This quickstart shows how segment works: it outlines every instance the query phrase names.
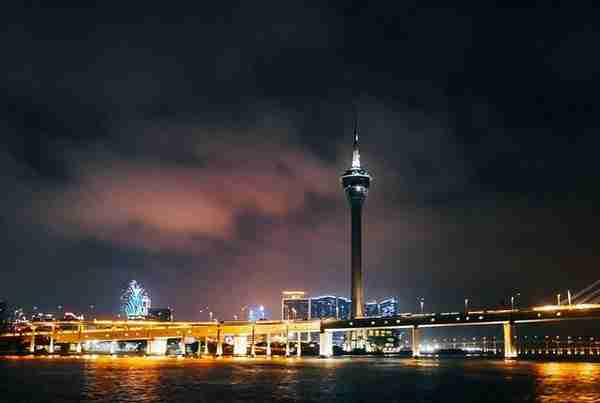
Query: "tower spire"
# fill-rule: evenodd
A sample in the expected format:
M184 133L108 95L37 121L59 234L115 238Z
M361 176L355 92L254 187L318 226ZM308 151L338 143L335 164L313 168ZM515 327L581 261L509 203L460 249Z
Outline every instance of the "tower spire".
M354 107L354 118L353 141L353 149L352 164L352 168L360 168L361 165L360 162L359 144L358 143L359 140L358 135L358 119L356 110Z

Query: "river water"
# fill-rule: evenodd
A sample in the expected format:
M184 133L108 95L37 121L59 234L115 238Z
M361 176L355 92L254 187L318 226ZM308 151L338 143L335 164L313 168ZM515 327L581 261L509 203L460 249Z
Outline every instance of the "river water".
M469 359L347 358L317 359L235 359L117 358L106 357L60 358L0 357L0 402L252 402L562 402L600 402L600 363L559 363Z

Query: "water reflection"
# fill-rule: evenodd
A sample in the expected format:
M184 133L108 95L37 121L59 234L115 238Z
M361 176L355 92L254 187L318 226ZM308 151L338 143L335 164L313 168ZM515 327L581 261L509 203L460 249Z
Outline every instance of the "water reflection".
M0 388L7 393L1 396L11 402L69 401L102 402L153 402L184 401L207 402L314 402L385 401L408 402L443 401L478 402L524 402L529 401L552 402L600 402L600 363L548 363L496 360L363 358L305 359L227 359L114 358L103 356L86 356L79 358L0 358Z
M539 363L535 365L537 375L536 378L538 382L536 390L539 402L596 402L600 401L600 365L595 363Z

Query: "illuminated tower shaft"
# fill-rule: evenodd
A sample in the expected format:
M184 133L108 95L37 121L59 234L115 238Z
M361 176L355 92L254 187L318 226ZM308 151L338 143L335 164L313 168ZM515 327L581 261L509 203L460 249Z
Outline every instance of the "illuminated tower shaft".
M351 209L351 305L351 318L358 318L364 316L364 294L362 274L362 205L367 196L368 190L370 185L371 177L367 170L361 166L358 144L358 132L355 125L354 134L353 155L351 168L346 170L341 177L341 182Z
M350 201L351 207L351 293L351 301L352 299L351 312L352 318L364 317L364 295L362 275L362 202L356 202Z

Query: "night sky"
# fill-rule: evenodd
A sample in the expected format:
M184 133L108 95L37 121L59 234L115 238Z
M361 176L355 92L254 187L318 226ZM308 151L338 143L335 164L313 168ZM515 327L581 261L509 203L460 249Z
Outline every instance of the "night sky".
M230 319L245 304L262 304L278 319L281 290L298 288L312 294L350 294L349 212L338 177L351 161L353 105L358 109L362 160L374 177L364 213L363 266L367 300L398 295L402 312L417 310L417 297L425 297L425 310L458 310L468 296L473 307L495 307L516 291L522 294L519 304L551 303L556 293L576 290L599 278L599 163L600 70L598 16L592 8L567 9L552 1L553 8L496 9L470 5L461 9L427 9L407 0L400 9L366 2L346 2L347 8L324 7L325 2L243 2L237 5L220 2L196 2L196 9L175 9L169 2L90 9L2 8L6 27L0 35L1 52L0 165L0 297L26 308L84 310L92 303L101 314L117 312L120 290L133 278L148 288L155 306L172 306L176 319L207 319L199 310L207 305L220 319Z

